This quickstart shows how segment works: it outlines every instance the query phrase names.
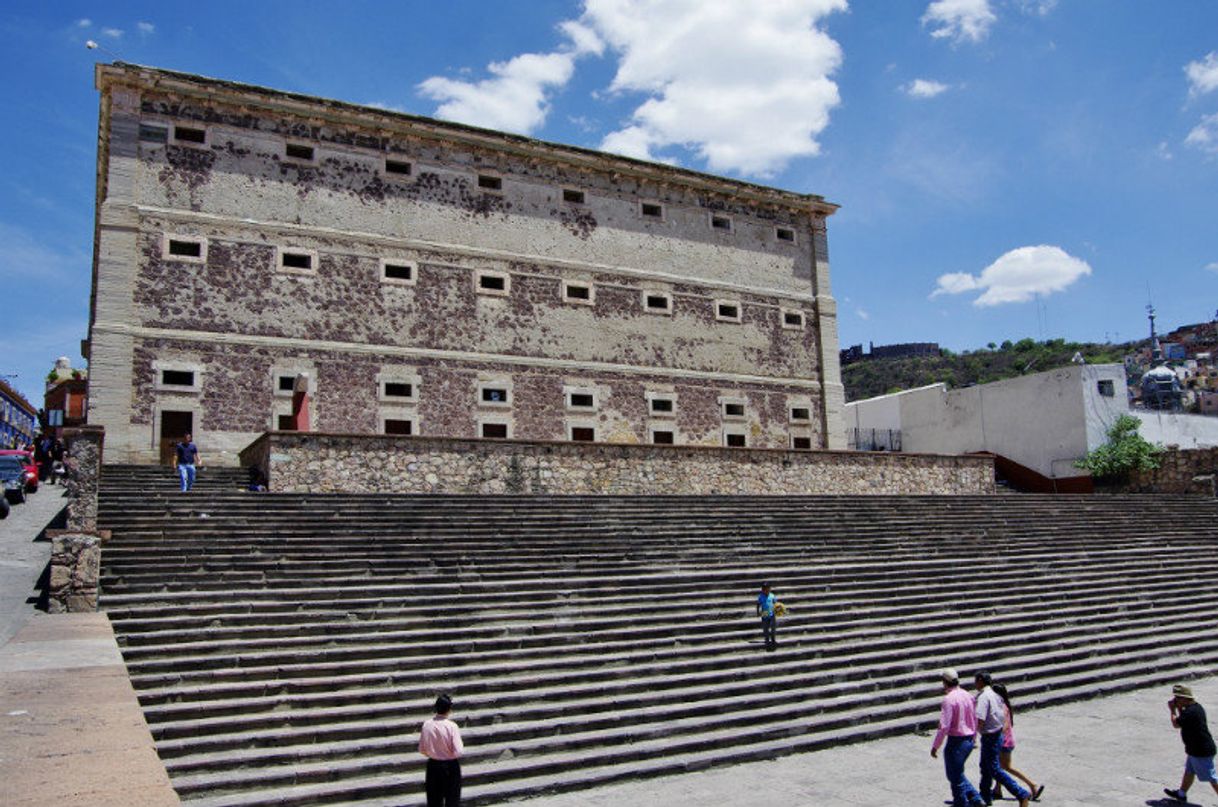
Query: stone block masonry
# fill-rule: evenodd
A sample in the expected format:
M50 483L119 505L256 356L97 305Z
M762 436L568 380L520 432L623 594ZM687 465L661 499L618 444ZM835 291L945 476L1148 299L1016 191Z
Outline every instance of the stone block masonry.
M101 546L100 538L94 534L62 533L52 537L52 555L50 568L48 609L50 613L89 612L97 609Z
M993 459L987 456L962 456L569 443L528 443L513 441L275 432L263 435L241 453L242 465L261 467L268 475L272 492L614 495L649 495L968 494L994 492Z

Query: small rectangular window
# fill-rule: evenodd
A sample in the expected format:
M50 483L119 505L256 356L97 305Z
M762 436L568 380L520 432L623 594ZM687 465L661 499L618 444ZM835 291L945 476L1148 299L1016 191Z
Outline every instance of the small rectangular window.
M384 385L384 397L393 397L410 398L413 394L413 388L412 384L403 382L386 382Z
M796 450L812 450L812 442L810 437L806 437L792 436L792 448Z
M508 429L507 424L497 423L483 423L481 426L481 435L483 438L498 439L506 439L508 436Z
M663 209L661 205L656 203L649 203L645 202L641 204L641 214L646 217L657 218L663 218Z
M277 389L281 392L294 392L295 388L296 375L281 375L277 377Z
M198 128L181 126L174 126L174 141L198 144L204 144L206 141L206 130Z
M711 219L711 225L713 229L730 232L732 228L732 222L729 217L722 215L712 214Z
M168 143L168 127L159 125L141 123L139 127L139 140L144 142L157 143Z
M670 430L652 430L651 435L653 444L671 445L675 443L674 432Z
M573 393L568 394L568 405L572 408L595 408L595 398L593 394L589 393Z
M186 235L172 234L167 233L163 237L162 257L166 260L190 263L205 263L207 258L207 246L205 238Z
M167 386L172 386L193 387L195 383L195 375L193 371L175 370L161 370L161 384Z
M594 289L591 284L582 282L562 281L562 297L564 302L586 305L593 305L595 296Z
M802 329L804 326L804 316L802 312L793 310L783 309L781 314L783 327L787 329Z
M385 161L385 172L391 174L403 176L409 176L412 172L412 164L409 162L387 158Z
M572 427L570 431L570 440L578 442L595 442L595 429L592 427Z
M384 433L388 435L412 435L413 431L413 425L412 421L403 419L385 419L384 424Z
M722 321L741 322L741 313L740 304L733 302L716 302L716 318Z
M1110 379L1106 379L1097 381L1098 390L1099 394L1106 397L1115 397L1115 388L1114 381Z
M725 435L725 444L729 447L746 447L746 438L744 434L738 433L733 433Z
M289 143L285 145L285 156L292 159L306 161L312 161L314 158L314 148L310 146L299 144Z
M585 204L585 194L583 191L571 189L563 189L563 201L568 203L579 204Z
M168 247L168 251L171 256L182 257L190 257L197 258L201 256L202 252L202 243L195 241L186 241L174 239L170 239Z
M566 295L568 299L583 300L588 300L590 297L590 288L586 286L574 284L569 284L566 289Z
M281 266L287 268L312 271L313 267L313 259L311 253L291 252L285 250L281 255Z
M481 391L481 400L484 403L501 404L507 404L509 400L509 394L507 388L491 387L483 387Z
M487 175L478 175L478 187L487 190L499 191L502 190L502 180L500 177Z
M671 299L669 295L660 293L647 293L643 296L646 309L650 311L661 312L669 312L671 304Z
M506 288L506 279L501 276L483 274L479 276L479 287L484 290L495 291L504 291Z
M413 266L408 264L396 264L386 263L384 266L384 277L388 279L409 281L413 280Z
M653 413L669 414L674 411L674 401L670 398L657 398L650 399L650 408Z
M790 419L793 421L810 421L810 409L806 407L792 407L790 413Z
M791 243L795 243L795 231L789 228L777 227L775 232L778 240Z
M725 402L722 404L723 408L723 415L726 417L745 417L745 406L743 403L733 402Z
M294 431L293 416L289 414L278 415L277 422L277 427L279 431Z

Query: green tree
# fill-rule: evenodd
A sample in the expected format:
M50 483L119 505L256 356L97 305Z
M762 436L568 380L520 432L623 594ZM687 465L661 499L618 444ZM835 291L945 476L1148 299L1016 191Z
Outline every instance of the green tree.
M1153 470L1159 467L1158 455L1163 451L1139 435L1140 422L1135 416L1121 415L1107 432L1108 441L1087 454L1083 459L1076 462L1074 466L1089 471L1099 482L1116 483L1127 481L1132 471Z

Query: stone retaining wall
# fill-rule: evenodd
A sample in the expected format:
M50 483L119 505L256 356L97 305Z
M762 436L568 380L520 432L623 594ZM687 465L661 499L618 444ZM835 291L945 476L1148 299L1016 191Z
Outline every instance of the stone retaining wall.
M87 612L97 610L101 544L100 538L95 534L65 532L52 536L52 555L50 567L48 609L50 613Z
M1218 447L1198 449L1187 449L1169 448L1160 455L1160 467L1154 471L1135 473L1127 484L1119 488L1120 492L1147 493L1191 493L1215 496L1215 477L1218 472Z
M264 469L272 492L319 492L656 495L945 494L993 493L994 461L990 456L951 456L832 451L798 451L643 445L528 442L439 438L276 432L264 434L241 453L241 464Z

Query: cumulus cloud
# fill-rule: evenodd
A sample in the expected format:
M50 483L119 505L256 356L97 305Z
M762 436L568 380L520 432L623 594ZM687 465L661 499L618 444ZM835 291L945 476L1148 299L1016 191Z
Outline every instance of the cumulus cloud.
M987 307L1010 303L1026 302L1040 296L1064 290L1080 278L1091 274L1092 269L1085 261L1071 256L1057 246L1040 245L1017 248L1003 255L976 276L966 273L950 273L940 276L931 298L943 295L979 291L983 293L973 301L974 306Z
M1190 95L1201 95L1218 89L1218 52L1210 52L1204 60L1191 62L1184 68L1190 84Z
M90 19L86 18L82 18L76 21L76 26L80 28L86 28L91 27L92 23Z
M122 37L124 33L122 29L107 27L101 30L101 34L114 39L118 39Z
M144 21L137 22L137 28L141 35L150 35L155 33L155 25L152 23Z
M947 38L957 42L980 42L987 36L990 29L997 19L990 6L989 0L934 0L927 8L921 20L923 25L930 28L931 36L935 38Z
M901 88L910 96L917 98L932 98L943 93L949 89L948 85L936 81L923 79L916 79Z
M794 0L748 4L733 0L587 0L582 21L597 32L619 59L611 90L620 93L638 92L646 96L625 126L607 135L600 147L642 159L657 159L657 151L671 146L689 148L715 172L732 172L767 177L780 170L793 158L819 154L818 136L829 123L829 113L840 101L837 85L830 78L842 62L841 46L817 26L828 14L846 9L846 0Z
M437 76L428 78L417 86L423 96L441 102L434 113L437 117L485 127L526 134L530 134L544 123L549 111L549 94L565 85L573 75L576 58L589 53L599 53L604 45L592 30L576 22L565 22L560 27L568 41L556 52L522 54L507 61L492 63L486 68L492 77L478 81L466 81Z
M1185 140L1186 144L1194 146L1209 154L1218 154L1218 112L1203 117L1201 122L1189 132Z

